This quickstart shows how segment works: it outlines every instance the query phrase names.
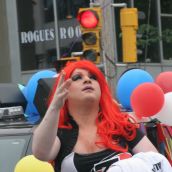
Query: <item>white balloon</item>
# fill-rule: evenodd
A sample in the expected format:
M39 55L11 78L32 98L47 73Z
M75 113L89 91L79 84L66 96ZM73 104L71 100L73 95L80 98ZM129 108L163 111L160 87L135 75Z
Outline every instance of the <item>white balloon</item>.
M165 101L164 99L164 104L162 108L155 116L160 122L167 125L172 126L172 92L169 92L165 94L164 97Z

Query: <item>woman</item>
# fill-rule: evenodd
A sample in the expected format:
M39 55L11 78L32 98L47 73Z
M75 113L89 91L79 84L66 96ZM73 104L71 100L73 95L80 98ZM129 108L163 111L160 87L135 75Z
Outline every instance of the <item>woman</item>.
M80 61L69 63L62 71L57 81L52 95L50 101L51 102L44 118L35 131L33 139L33 154L39 159L46 161L55 160L55 170L63 172L72 172L107 171L107 170L111 164L121 159L131 157L130 153L134 154L139 152L153 151L157 151L145 135L143 135L139 130L133 119L126 114L121 114L119 107L113 99L104 76L98 68L91 62L86 60Z

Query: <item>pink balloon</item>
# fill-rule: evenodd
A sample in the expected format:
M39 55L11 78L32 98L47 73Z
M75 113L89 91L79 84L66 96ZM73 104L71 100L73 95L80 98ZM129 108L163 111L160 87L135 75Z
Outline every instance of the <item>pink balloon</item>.
M155 80L156 85L157 84L161 87L164 92L164 93L171 92L172 92L172 71L165 71L167 72L163 72L158 75Z
M148 117L152 116L156 114L160 111L163 106L164 102L164 94L162 90L157 84L153 83L145 83L141 84L135 88L131 95L131 104L132 108L136 115L137 116L140 118L141 117Z

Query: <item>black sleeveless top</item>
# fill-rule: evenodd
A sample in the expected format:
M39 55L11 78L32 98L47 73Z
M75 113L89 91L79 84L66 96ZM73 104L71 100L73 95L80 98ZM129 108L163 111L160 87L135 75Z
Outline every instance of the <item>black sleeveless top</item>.
M55 172L92 172L102 170L106 172L110 165L117 161L121 159L125 159L127 157L131 157L131 151L135 146L143 137L144 136L142 132L138 129L137 130L136 138L135 139L131 141L127 141L123 139L121 139L121 141L120 146L128 144L129 148L129 152L127 153L116 152L113 150L107 149L102 151L89 154L80 154L73 152L73 149L76 143L78 136L78 132L79 130L77 125L73 120L72 123L73 128L71 129L58 129L58 133L57 134L61 142L61 147L57 157L56 156L55 163Z

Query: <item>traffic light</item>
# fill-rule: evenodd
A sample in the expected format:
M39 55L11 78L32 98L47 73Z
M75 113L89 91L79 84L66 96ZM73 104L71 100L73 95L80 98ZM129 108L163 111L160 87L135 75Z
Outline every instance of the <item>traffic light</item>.
M82 37L83 53L82 57L91 61L92 61L97 64L100 63L101 47L101 38L102 20L102 9L99 7L92 7L88 8L80 8L78 14L77 18L80 24L80 26Z
M137 8L122 8L120 11L120 22L122 33L122 40L123 58L123 62L128 63L132 63L137 62L137 38L138 20L138 13Z

